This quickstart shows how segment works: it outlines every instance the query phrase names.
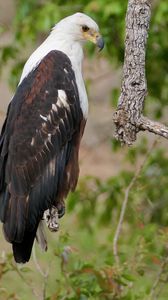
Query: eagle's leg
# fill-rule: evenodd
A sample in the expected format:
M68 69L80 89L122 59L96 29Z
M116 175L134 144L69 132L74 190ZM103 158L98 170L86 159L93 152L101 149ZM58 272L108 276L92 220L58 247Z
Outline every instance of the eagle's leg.
M43 217L50 231L55 232L59 230L58 215L58 209L54 206L52 206L52 208L45 211Z
M65 206L64 201L60 201L57 205L58 206L53 206L49 209L45 211L43 215L43 219L44 219L50 231L55 232L59 230L59 226L58 219L62 217L65 213Z

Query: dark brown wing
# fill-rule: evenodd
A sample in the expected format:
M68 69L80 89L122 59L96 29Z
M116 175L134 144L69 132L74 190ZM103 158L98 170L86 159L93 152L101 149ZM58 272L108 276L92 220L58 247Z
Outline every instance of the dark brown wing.
M53 204L59 207L60 203L67 194L70 189L73 190L76 185L78 177L78 155L79 145L85 123L80 106L78 91L75 78L75 75L68 57L60 51L51 51L40 63L37 68L30 73L23 81L18 88L10 106L6 121L2 131L0 145L0 216L4 226L5 237L11 242L22 243L26 240L26 234L32 235L31 240L34 240L35 233L39 222L42 217L44 210L50 208Z

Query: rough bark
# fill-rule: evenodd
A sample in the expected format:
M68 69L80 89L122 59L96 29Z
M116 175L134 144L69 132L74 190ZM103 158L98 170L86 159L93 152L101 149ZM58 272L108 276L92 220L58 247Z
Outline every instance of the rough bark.
M142 115L144 105L145 97L147 94L147 86L145 72L145 60L146 46L149 27L151 11L151 0L129 0L126 18L126 26L125 49L125 54L123 72L123 77L121 89L121 94L118 102L118 106L113 118L116 126L115 137L122 143L130 145L136 140L137 133L142 130L146 130L162 136L168 139L168 128L160 123L149 120Z

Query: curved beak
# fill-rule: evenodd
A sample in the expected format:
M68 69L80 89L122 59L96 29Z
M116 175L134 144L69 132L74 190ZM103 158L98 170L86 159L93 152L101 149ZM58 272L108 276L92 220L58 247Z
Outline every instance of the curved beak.
M96 44L98 47L100 52L104 47L104 41L102 37L103 36L98 36L96 39Z
M83 32L83 34L84 40L88 40L92 42L98 46L100 52L104 47L104 41L102 37L99 32L95 31L90 29L89 31L85 32Z

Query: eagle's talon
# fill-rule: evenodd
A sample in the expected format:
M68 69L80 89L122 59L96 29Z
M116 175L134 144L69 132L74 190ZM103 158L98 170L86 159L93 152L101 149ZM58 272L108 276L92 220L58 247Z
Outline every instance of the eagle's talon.
M59 224L54 222L51 220L48 225L49 230L52 232L57 232L59 229Z
M65 206L63 206L59 209L58 210L58 217L59 219L63 217L65 213Z

